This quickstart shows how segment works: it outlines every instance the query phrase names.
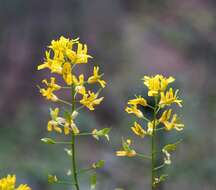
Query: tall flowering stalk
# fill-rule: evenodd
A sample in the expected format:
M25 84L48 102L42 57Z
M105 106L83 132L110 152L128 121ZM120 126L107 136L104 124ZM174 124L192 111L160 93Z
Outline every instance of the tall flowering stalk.
M48 180L50 183L67 184L72 186L72 189L76 188L76 190L80 190L79 179L79 174L85 172L99 168L103 166L104 162L103 160L94 163L86 169L78 169L76 158L76 139L81 136L90 135L98 140L100 136L109 139L108 134L110 130L108 127L100 130L94 129L93 131L86 133L80 131L80 127L77 126L75 121L78 116L81 109L86 108L91 111L95 111L95 106L99 105L102 101L104 97L99 97L101 90L105 87L106 83L102 78L103 74L99 74L99 66L94 66L92 76L85 78L84 74L77 75L75 70L80 65L89 63L87 61L93 57L87 54L87 45L80 43L79 39L68 39L64 37L61 37L57 40L53 40L45 53L44 62L38 66L38 70L47 69L54 75L47 79L42 80L44 87L38 86L41 94L48 100L65 106L62 117L60 114L61 110L57 107L53 109L50 109L50 114L51 118L47 124L47 131L62 134L68 137L68 141L60 141L50 138L43 138L42 141L48 144L62 144L70 146L64 149L71 158L71 168L67 174L72 176L70 180L65 181L61 180L55 175L49 175ZM70 94L70 99L65 100L56 95L56 92L65 90L63 91L66 93ZM91 180L91 188L94 188L96 184L96 177L94 171ZM58 84L56 77L59 74L64 85ZM94 84L97 84L98 88L96 92L89 90Z
M167 78L161 75L154 76L144 76L143 80L145 85L148 89L148 97L153 99L154 103L152 106L147 100L141 96L136 96L135 98L128 101L125 111L129 114L135 115L138 121L135 121L132 127L131 126L131 131L137 136L141 138L150 137L151 141L151 154L147 155L139 153L133 148L131 146L131 140L129 139L126 140L122 139L122 150L116 152L116 156L136 157L135 156L150 160L151 162L151 186L152 190L157 189L158 184L163 181L167 178L167 174L163 174L159 170L166 166L171 164L171 153L175 150L177 145L180 141L170 144L165 144L161 150L157 145L157 141L159 137L157 134L160 131L171 132L172 130L181 131L184 129L184 124L181 123L178 116L173 111L170 107L171 105L175 104L180 107L182 107L182 100L180 100L177 94L178 90L174 91L172 88L168 88L169 84L176 80L172 77ZM146 117L140 109L142 107L147 107L151 109L153 113L151 117ZM161 154L164 158L163 163L157 166L159 155L161 158ZM142 125L143 121L147 124Z

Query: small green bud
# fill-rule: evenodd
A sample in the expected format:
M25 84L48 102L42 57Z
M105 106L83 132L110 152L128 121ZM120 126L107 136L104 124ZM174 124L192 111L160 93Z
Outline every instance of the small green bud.
M92 164L92 166L94 169L98 168L102 168L104 166L105 162L104 160L100 160L97 162Z
M56 143L53 139L49 138L42 138L41 141L47 144L56 144Z
M48 182L52 184L52 183L56 183L58 180L58 178L54 175L48 175Z

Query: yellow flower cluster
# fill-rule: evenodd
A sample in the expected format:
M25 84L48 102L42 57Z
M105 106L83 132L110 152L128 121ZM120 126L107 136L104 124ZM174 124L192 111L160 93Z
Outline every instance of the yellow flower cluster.
M147 121L147 125L144 129L136 120L131 128L132 132L136 135L142 138L147 135L152 136L153 131L159 124L163 124L165 130L169 131L175 128L178 132L179 131L183 130L184 126L184 124L180 123L180 121L176 113L171 116L172 112L173 112L172 109L164 110L162 114L158 119L156 115L156 117L154 121L147 118L140 109L140 107L148 107L152 109L156 109L156 114L162 109L175 103L180 107L182 107L182 100L179 99L177 95L178 91L177 89L174 94L172 87L167 90L169 84L175 81L174 77L169 77L167 78L161 75L150 76L144 76L143 78L145 87L146 85L148 89L148 96L151 97L155 98L156 102L154 106L150 105L144 97L140 96L136 96L135 99L132 99L128 101L128 105L125 109L125 111L129 114L133 114L139 119ZM117 155L120 156L119 152ZM124 155L127 156L127 154Z
M62 89L73 89L74 93L73 93L72 97L76 103L79 103L81 108L85 107L92 111L94 110L96 105L99 105L102 101L104 97L99 97L99 91L106 86L106 82L102 78L103 74L99 73L99 67L94 65L93 71L91 76L85 79L84 74L76 75L74 70L77 65L83 64L87 64L89 58L92 58L92 56L88 55L88 49L86 44L82 44L79 40L79 38L75 39L69 39L62 36L58 39L52 41L47 50L45 54L44 62L38 66L38 70L47 69L51 72L61 76L62 80L64 81L65 85L57 84L57 80L53 75L49 80L45 79L41 81L44 87L39 87L41 94L48 100L55 102L59 102L64 103L68 105L72 105L72 103L61 99L55 93ZM52 119L49 121L47 127L48 131L55 131L59 133L63 132L67 135L72 130L75 134L80 132L79 131L74 122L74 119L71 115L67 118L59 117L59 108L54 109L56 110L51 110L50 113ZM96 93L88 89L87 90L87 85L96 84L94 83L99 83L99 89Z
M16 180L16 176L14 175L7 175L9 176L0 179L0 190L30 190L32 189L25 184L22 184L17 187L15 187Z

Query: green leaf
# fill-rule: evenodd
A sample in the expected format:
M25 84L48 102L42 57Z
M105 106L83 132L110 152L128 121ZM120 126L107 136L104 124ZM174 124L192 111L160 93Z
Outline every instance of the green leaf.
M103 129L98 131L95 133L99 136L104 136L108 134L109 134L109 133L111 129L109 128L105 128Z
M90 180L90 186L91 190L96 188L97 179L96 174L92 174L94 175L91 175Z
M49 138L42 138L41 141L47 144L56 144L56 143L53 139Z

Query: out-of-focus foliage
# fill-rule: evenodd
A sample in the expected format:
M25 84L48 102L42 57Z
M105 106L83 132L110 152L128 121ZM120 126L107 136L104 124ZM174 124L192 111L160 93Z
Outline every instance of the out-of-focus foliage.
M36 66L42 62L43 53L49 41L63 35L71 38L80 37L92 47L90 54L95 55L95 62L100 64L110 87L106 89L104 103L100 108L96 109L95 115L84 112L79 120L81 126L85 129L112 127L110 146L97 144L87 139L80 140L80 146L87 155L79 155L79 165L83 166L90 161L94 162L99 157L107 161L104 169L100 169L103 176L97 189L109 190L119 187L129 190L144 188L148 189L148 165L140 165L139 160L132 162L127 159L119 159L113 156L122 135L127 136L129 118L124 111L126 100L131 98L132 93L144 94L141 83L137 82L145 74L153 74L158 73L175 76L179 82L176 87L182 90L180 96L184 98L182 118L186 126L183 144L177 151L174 158L175 162L169 169L170 176L164 188L169 189L179 189L214 190L216 186L215 178L216 172L215 134L216 108L215 72L216 49L215 31L216 25L216 3L212 0L163 0L140 0L136 1L122 0L64 0L60 2L56 0L39 1L27 0L1 0L0 13L0 56L1 60L0 81L1 92L0 97L0 175L2 176L8 173L17 173L17 181L28 183L34 189L54 189L59 187L47 187L46 178L51 169L59 174L59 164L64 168L69 161L60 156L65 152L60 153L51 148L48 153L45 145L38 140L46 134L47 105L37 93L36 84L44 77L36 70ZM143 147L142 140L135 145L140 149L148 151L148 146ZM150 110L142 110L148 114ZM88 185L83 183L83 188Z

